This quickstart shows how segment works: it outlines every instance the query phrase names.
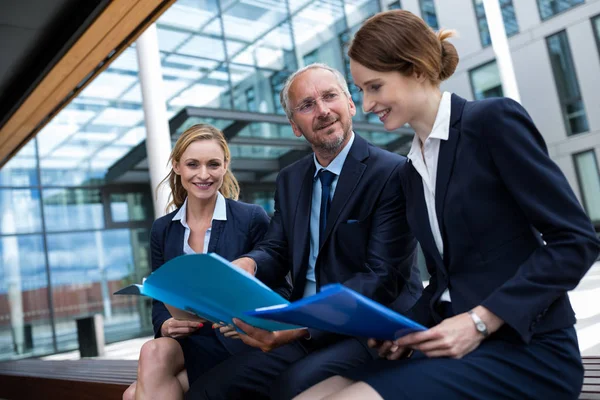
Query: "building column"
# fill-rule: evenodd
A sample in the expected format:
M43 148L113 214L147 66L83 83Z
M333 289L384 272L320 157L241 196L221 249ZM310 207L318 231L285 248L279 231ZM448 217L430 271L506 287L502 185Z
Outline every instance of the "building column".
M489 30L493 49L495 54L498 67L502 83L504 97L509 97L520 103L521 101L509 47L501 11L501 8L498 0L483 0L483 3Z
M152 23L136 42L136 50L139 67L139 75L145 119L147 157L153 196L154 212L155 218L164 215L170 190L167 183L157 190L159 183L166 177L171 167L167 165L171 149L171 141L164 93L156 26Z

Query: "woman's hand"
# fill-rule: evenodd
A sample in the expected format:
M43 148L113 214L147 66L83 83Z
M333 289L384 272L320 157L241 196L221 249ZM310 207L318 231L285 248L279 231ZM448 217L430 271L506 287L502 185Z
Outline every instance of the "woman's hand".
M222 334L226 337L234 339L240 339L240 335L233 325L226 325L225 323L221 322L220 323L216 323L212 325L213 330L218 328L221 333Z
M188 336L203 326L203 323L195 322L184 320L178 320L174 318L169 318L162 324L161 329L161 336L166 337L176 338Z
M481 333L477 331L474 323L471 317L467 313L463 313L444 320L436 326L426 331L413 333L396 340L394 343L399 349L406 347L423 352L428 357L447 357L459 359L476 349L485 338ZM482 306L478 306L473 310L484 322L490 334L499 329L503 322L500 318L493 314Z

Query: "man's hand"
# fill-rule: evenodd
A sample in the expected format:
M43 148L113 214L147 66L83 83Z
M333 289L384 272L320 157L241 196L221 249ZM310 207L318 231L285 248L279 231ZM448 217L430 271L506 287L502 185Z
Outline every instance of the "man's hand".
M161 335L164 337L169 337L176 338L188 336L203 326L203 323L201 323L183 320L179 320L172 318L170 318L164 322L161 327Z
M256 271L256 262L251 258L247 257L243 257L232 261L232 265L233 264L244 270L254 276Z
M406 347L423 352L428 357L448 357L459 359L476 349L484 339L483 335L477 331L474 322L467 313L463 313L444 320L436 326L426 331L413 333L396 340L394 343L399 349ZM474 310L477 315L485 322L489 333L493 333L500 328L504 322L498 317L483 307L478 305Z
M308 336L308 331L305 329L298 329L272 332L254 327L238 319L234 318L233 320L234 324L242 330L245 334L240 335L241 340L250 346L258 348L265 352L267 352L289 343L297 339Z
M225 324L226 323L220 322L221 323L216 323L212 325L213 330L218 328L221 334L222 334L226 337L234 339L240 339L240 335L238 331L236 330L234 326Z
M393 341L385 340L387 341L382 341L374 339L368 339L368 347L377 349L380 357L389 359L390 360L396 360L400 358L407 358L411 356L413 351L410 348L397 346Z

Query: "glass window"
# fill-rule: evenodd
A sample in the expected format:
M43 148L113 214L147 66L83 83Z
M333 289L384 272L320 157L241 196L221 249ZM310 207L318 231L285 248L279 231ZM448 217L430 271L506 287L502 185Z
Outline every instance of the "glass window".
M54 312L57 325L57 340L60 351L77 347L76 326L76 319L99 313L104 315L105 335L107 341L111 341L111 335L116 331L122 334L128 331L132 334L140 332L140 315L126 311L121 314L121 310L131 310L138 300L134 298L123 299L119 296L112 296L112 293L122 287L123 283L128 283L135 274L131 232L127 229L116 230L52 234L47 236L48 256L50 263Z
M491 97L503 97L502 83L496 61L495 60L475 68L469 71L470 79L474 97L475 100L479 100Z
M46 354L53 351L53 342L48 301L48 285L42 235L19 235L17 236L0 236L0 359L11 358L14 354L27 356Z
M41 222L40 195L38 189L0 189L0 235L41 232L42 231Z
M512 0L501 0L500 5L505 29L507 37L511 37L519 32L519 28ZM491 40L483 3L483 0L474 0L474 5L480 36L481 43L483 47L489 46L491 44Z
M276 113L281 114L285 114L282 106L280 100L280 93L284 86L287 79L291 74L290 72L286 71L279 71L272 74L270 78L270 84L272 92L274 108Z
M232 159L234 160L237 158L275 159L290 151L290 148L275 146L271 146L265 145L261 146L257 145L250 145L230 144L230 148Z
M593 149L573 155L583 204L591 220L596 224L600 223L600 172L596 155Z
M303 56L303 60L304 66L312 64L318 62L318 49L316 49Z
M439 28L434 2L433 0L419 0L421 13L423 19L429 26L435 30L438 30Z
M398 1L394 1L388 4L388 10L401 9L402 9L401 1L399 0Z
M540 14L542 20L545 20L557 14L567 10L579 4L583 4L585 0L537 0Z
M33 139L26 145L0 169L0 187L5 186L13 187L16 186L34 186L38 184L37 173L36 167L37 167L35 139Z
M110 201L111 218L113 222L144 221L152 219L153 215L152 205L149 201L151 198L148 193L111 193L109 197Z
M43 193L43 201L46 230L50 232L78 230L84 230L104 228L104 212L99 189L45 189Z
M268 215L273 215L274 211L274 192L268 192L262 191L260 192L254 192L251 202L255 204L259 205L264 208Z
M600 52L600 14L592 19L592 24L595 35L596 41L598 48L599 54Z
M555 81L560 101L567 131L569 135L585 132L589 130L588 122L581 95L573 61L567 36L566 31L562 31L546 38Z

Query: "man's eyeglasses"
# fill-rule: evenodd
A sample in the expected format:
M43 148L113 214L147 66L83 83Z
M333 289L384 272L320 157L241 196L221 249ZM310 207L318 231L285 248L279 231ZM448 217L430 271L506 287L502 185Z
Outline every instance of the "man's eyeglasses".
M292 109L294 111L303 114L307 114L311 113L315 110L317 103L318 99L312 99L303 101L299 106ZM338 100L341 94L338 92L331 91L333 92L328 92L321 95L319 99L325 104L329 104L333 103Z

